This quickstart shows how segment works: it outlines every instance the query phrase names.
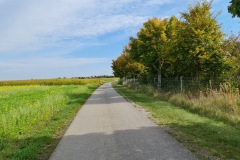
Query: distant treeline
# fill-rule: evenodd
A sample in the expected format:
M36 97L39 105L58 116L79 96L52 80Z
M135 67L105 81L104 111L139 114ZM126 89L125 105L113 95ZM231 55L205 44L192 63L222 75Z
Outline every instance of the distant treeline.
M100 76L95 76L81 77L71 77L73 78L82 79L86 79L99 78L113 78L116 76L110 75L98 75Z

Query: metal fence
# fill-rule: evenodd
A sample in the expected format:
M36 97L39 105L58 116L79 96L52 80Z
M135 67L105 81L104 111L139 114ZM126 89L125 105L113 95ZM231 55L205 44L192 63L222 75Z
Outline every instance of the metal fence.
M141 80L135 79L127 79L127 78L122 80L122 84L124 85L133 86L143 85L147 85L151 86L154 90L158 90L166 92L174 92L179 93L190 92L201 91L205 90L209 88L215 89L219 88L220 85L226 83L226 81L220 80L201 80L194 78L190 77L172 77L170 78L162 78L161 81L161 86L162 87L158 88L158 82L157 78L152 79L152 81L145 83L141 82Z

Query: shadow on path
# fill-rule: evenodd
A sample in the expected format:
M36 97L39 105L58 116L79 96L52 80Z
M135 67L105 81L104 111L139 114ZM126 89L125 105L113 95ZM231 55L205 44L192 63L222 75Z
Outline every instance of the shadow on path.
M144 127L139 129L131 130L118 130L113 132L105 133L91 133L80 135L68 135L64 137L61 141L54 154L50 160L89 160L187 160L196 160L197 158L192 155L188 150L183 147L176 141L169 136L166 132L162 130L158 127Z

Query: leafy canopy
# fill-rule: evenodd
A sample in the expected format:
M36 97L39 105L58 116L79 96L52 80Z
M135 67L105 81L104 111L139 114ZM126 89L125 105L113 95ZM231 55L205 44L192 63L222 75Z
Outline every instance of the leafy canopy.
M234 18L235 17L240 17L240 0L231 0L230 3L231 3L229 7L228 5L228 12L232 14Z

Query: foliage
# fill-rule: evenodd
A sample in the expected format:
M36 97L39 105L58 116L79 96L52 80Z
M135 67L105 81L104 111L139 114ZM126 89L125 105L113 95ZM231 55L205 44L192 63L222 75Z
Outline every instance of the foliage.
M236 16L239 17L240 17L240 1L238 0L231 0L230 3L231 3L229 7L228 5L228 12L232 14L234 18Z
M199 77L205 78L206 77L217 77L222 74L227 67L225 61L226 57L226 53L222 51L223 35L224 35L220 29L220 25L216 21L216 17L213 16L211 12L211 4L205 1L202 3L198 3L194 6L189 6L189 11L181 14L183 19L184 17L183 28L181 29L180 36L181 37L180 44L182 46L184 46L183 52L187 55L187 59L184 61L187 68L186 69L190 75L188 76L200 78Z
M122 78L122 77L126 77L127 72L126 70L126 66L128 62L127 61L127 57L123 54L116 59L118 60L113 60L112 63L112 67L114 72L112 73L116 76Z
M149 20L143 24L143 28L141 28L137 35L138 39L139 47L138 45L139 53L138 52L139 57L138 58L143 62L145 66L154 66L152 67L158 74L158 88L162 87L161 86L161 82L162 70L166 61L168 52L167 51L167 45L168 38L166 33L168 21L168 19L165 19L161 20L157 18L149 19Z
M135 77L136 75L140 75L144 73L145 69L145 66L142 64L132 60L130 56L129 55L127 48L125 48L124 51L124 53L115 60L112 61L112 66L114 73L115 76L118 77L122 78L125 77Z
M220 29L221 25L217 23L216 18L218 16L211 13L211 3L205 0L201 2L197 2L194 6L190 5L187 12L181 13L181 19L174 17L162 19L154 18L150 19L144 23L137 34L137 37L131 37L127 47L123 50L123 54L113 61L113 65L112 67L115 75L121 77L132 77L131 70L133 73L136 67L128 69L129 64L139 63L132 66L140 66L141 63L145 68L145 72L141 72L141 79L145 80L152 79L157 77L158 81L158 89L161 89L162 82L162 78L174 77L178 77L182 76L187 77L196 77L196 81L206 81L213 79L222 80L228 78L227 74L233 70L235 63L231 63L231 59L228 53L230 51L230 47L225 47L224 34Z
M224 45L224 49L227 53L228 57L228 63L231 64L232 68L231 72L227 75L229 76L229 74L231 79L231 76L233 80L230 81L238 80L237 81L237 83L240 90L240 58L240 32L239 35L230 35L226 40L225 38Z

